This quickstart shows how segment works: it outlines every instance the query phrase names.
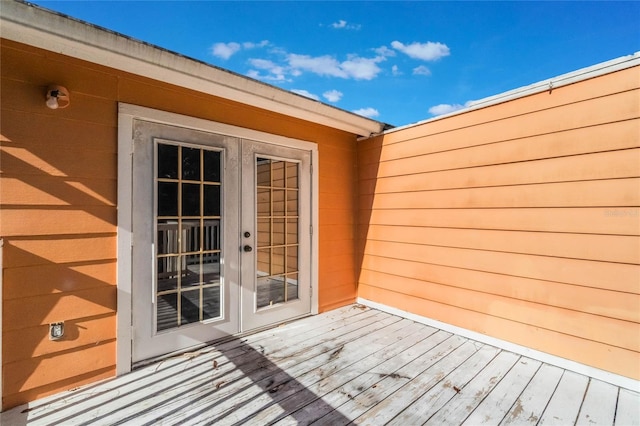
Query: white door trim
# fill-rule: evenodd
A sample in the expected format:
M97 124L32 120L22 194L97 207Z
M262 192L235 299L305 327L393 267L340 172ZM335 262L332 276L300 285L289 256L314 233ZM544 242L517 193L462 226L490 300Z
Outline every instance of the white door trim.
M312 287L311 314L318 314L318 261L319 243L317 230L319 217L318 208L318 149L316 143L286 137L197 118L129 104L120 103L118 114L118 147L117 250L117 327L116 374L120 375L130 371L132 364L132 236L132 214L133 210L132 199L133 171L132 163L133 143L133 119L138 119L190 129L198 130L294 148L307 150L311 152L313 172L311 182L312 187L311 220L314 232L311 236L311 283Z

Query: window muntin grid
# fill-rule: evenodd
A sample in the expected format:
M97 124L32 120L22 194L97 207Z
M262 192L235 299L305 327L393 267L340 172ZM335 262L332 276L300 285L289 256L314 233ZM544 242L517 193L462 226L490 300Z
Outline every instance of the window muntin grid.
M299 247L298 243L299 221L299 163L261 157L256 157L256 255L257 274L256 279L257 292L256 299L256 308L261 308L298 299L298 267Z
M222 163L222 151L213 149L161 142L156 142L156 286L156 330L160 331L222 317L221 261L222 219L221 215Z

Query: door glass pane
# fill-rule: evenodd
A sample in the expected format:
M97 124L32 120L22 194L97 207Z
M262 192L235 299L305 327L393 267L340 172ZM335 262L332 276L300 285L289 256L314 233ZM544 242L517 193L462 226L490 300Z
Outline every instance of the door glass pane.
M201 259L200 255L187 255L182 257L183 263L182 267L181 282L181 287L184 289L188 287L199 286L201 283Z
M158 177L161 178L177 179L178 173L178 146L165 144L158 144Z
M177 216L178 212L178 184L174 182L158 182L157 191L157 208L158 216Z
M278 188L285 188L285 172L286 162L280 161L272 160L271 166L272 182L271 186Z
M204 216L220 216L221 206L221 202L220 185L204 185Z
M214 151L204 151L204 182L219 183L221 182L221 163L220 152Z
M262 308L297 299L298 255L298 189L299 182L298 175L299 163L257 157L256 162L256 174L257 178L256 197L257 232L256 239L257 246L256 255L256 308Z
M285 190L272 190L272 210L271 217L281 217L285 216L286 209L285 204Z
M286 273L293 273L298 272L298 246L289 245L291 246L287 246L286 251L287 256L286 261Z
M203 254L202 263L202 285L215 284L220 284L221 279L220 268L220 257L219 253L210 253L206 254Z
M295 190L287 190L287 203L286 207L288 216L297 216L298 214L298 191L297 189Z
M201 180L200 171L200 165L201 149L193 148L181 147L182 153L182 180L188 180L199 181Z
M201 202L200 189L200 184L182 183L182 216L200 216L200 206Z
M256 209L258 217L269 217L271 212L271 190L268 188L257 188L257 204Z
M277 245L285 245L286 234L285 233L285 219L272 219L273 224L272 225L272 232L273 236L272 245L276 246Z
M181 292L181 325L187 324L200 321L200 289L195 289L193 290L185 291Z
M222 315L221 302L223 281L221 272L222 254L221 184L222 156L219 151L168 144L158 142L156 159L158 174L156 178L157 208L156 225L156 266L156 329L160 331L219 317Z
M200 220L181 220L181 227L182 231L180 236L182 244L182 253L189 252L198 252L200 249Z
M211 319L212 318L216 318L220 316L220 305L221 307L220 298L221 294L219 285L202 289L202 306L203 320Z
M298 242L298 220L296 219L287 219L287 243L290 244L297 244Z
M176 327L179 325L178 316L178 312L177 293L171 293L157 296L157 330L160 331Z
M178 253L178 240L179 230L178 221L174 219L164 220L159 218L157 225L157 244L158 254L163 254Z
M179 256L167 256L157 258L157 292L174 291L178 289L178 264Z
M220 249L221 228L220 227L221 221L218 219L203 220L204 227L203 228L203 250L206 251L213 251L211 250L219 251Z
M268 218L258 218L257 220L256 239L258 248L271 246L271 220Z
M287 300L296 299L298 298L298 274L287 274Z
M271 160L263 158L257 158L256 163L256 180L257 186L264 186L271 187Z
M288 162L286 169L286 188L298 188L298 163Z
M285 267L285 247L275 247L272 249L271 262L271 274L280 274L284 273Z

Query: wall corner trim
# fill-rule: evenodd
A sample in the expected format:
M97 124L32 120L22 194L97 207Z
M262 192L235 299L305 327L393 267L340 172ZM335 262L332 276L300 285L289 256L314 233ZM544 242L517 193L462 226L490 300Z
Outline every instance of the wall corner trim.
M552 365L621 387L636 392L640 392L640 381L616 374L543 352L539 351L480 333L415 314L396 308L362 298L358 297L357 303L394 315L437 328L470 339L493 346Z

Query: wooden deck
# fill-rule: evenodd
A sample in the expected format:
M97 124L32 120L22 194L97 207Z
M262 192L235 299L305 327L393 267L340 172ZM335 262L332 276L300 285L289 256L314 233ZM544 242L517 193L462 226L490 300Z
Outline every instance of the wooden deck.
M292 424L343 425L351 423L372 425L465 424L571 424L640 425L640 397L637 393L503 350L359 305L353 305L171 358L138 369L128 375L53 396L3 413L0 418L2 425L147 424L177 425Z

